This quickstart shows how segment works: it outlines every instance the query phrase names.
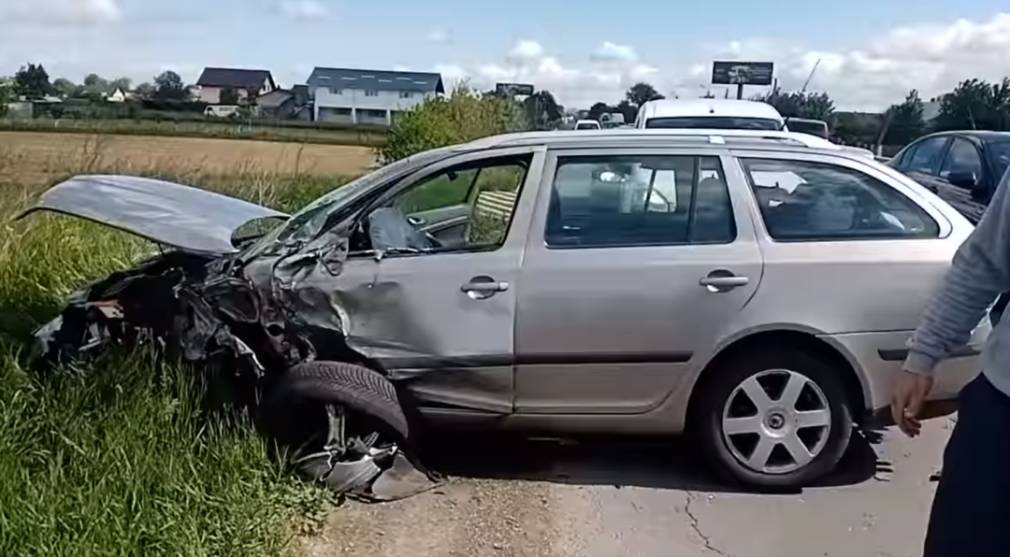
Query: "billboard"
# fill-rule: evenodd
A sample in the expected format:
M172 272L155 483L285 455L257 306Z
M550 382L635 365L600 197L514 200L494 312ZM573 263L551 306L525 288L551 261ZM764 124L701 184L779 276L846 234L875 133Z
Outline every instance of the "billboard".
M534 92L534 86L531 84L509 83L497 83L495 89L496 95L512 97L519 95L531 96Z
M773 63L768 62L715 61L713 68L712 84L771 85L773 81Z

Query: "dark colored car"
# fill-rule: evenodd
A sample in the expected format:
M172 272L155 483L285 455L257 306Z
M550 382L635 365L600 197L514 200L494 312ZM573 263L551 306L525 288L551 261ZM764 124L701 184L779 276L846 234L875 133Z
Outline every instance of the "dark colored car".
M1010 162L1010 132L978 131L951 131L924 136L907 146L892 159L891 165L936 193L973 222L977 223Z

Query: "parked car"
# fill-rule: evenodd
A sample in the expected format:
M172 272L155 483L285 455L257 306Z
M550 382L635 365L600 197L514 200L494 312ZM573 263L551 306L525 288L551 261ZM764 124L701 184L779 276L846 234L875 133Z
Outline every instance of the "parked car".
M784 129L785 121L775 108L766 103L751 101L715 99L663 99L645 102L640 108L634 125L641 129L735 129L779 131Z
M1010 133L987 131L952 131L928 135L918 139L899 152L890 162L892 166L908 175L947 201L974 223L978 222L989 200L1010 163Z
M204 115L208 117L219 118L226 118L234 116L238 114L241 107L237 105L209 105L205 108Z
M971 225L948 205L901 173L836 146L809 147L818 138L778 132L667 130L506 134L414 155L332 191L290 218L268 209L194 188L141 178L84 176L56 185L34 207L82 217L133 232L172 249L132 270L115 274L76 293L60 318L38 331L40 341L51 358L74 356L107 342L150 342L177 350L187 359L251 370L264 401L292 391L328 410L312 414L323 424L363 415L357 427L409 440L417 424L564 433L674 434L692 430L717 471L756 487L805 486L833 469L847 447L853 427L888 406L890 378L900 371L906 341ZM931 394L931 409L939 412L979 370L975 356L989 329L983 322L959 356L944 363ZM328 475L334 465L372 457L345 441L342 420L338 443L332 431L317 444ZM285 221L257 238L256 221Z
M575 130L600 130L601 126L600 122L596 120L587 119L583 119L577 121L574 127Z

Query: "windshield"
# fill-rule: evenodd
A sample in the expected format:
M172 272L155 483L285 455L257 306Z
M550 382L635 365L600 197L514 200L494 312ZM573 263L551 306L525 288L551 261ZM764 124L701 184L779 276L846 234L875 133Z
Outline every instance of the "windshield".
M773 119L742 117L718 116L686 116L684 117L666 117L649 119L646 123L646 128L657 129L732 129L778 131L782 127L779 121Z
M826 139L829 139L829 134L827 124L822 121L807 121L789 120L787 125L790 131L808 134Z
M1001 178L1005 174L1010 163L1010 140L990 143L988 149L990 158L997 176Z
M418 154L387 165L335 189L311 203L290 218L283 227L278 227L254 246L252 252L259 252L261 248L278 241L283 242L293 241L304 242L311 240L317 236L330 224L339 219L342 208L350 206L350 202L372 190L375 186L409 172L410 169L420 167L445 157L451 149L439 149Z

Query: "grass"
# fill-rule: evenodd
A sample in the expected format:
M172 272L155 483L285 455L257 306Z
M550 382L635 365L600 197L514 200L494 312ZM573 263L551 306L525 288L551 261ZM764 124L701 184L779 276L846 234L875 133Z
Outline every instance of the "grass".
M329 497L325 492L296 481L271 454L267 443L254 432L247 417L233 411L207 411L203 403L207 380L198 369L163 361L147 353L111 353L79 370L36 371L29 368L28 348L31 330L57 313L67 293L85 282L124 267L154 249L152 245L119 232L67 217L39 215L11 223L10 218L48 184L33 180L35 169L17 168L22 160L0 156L0 249L0 555L276 555L293 553L292 537L316 524ZM247 172L204 174L180 163L145 170L143 174L173 178L290 211L341 182L343 178ZM54 161L53 166L69 173L116 171L101 166L101 157L83 153L74 161Z
M199 137L227 139L248 139L270 141L346 145L379 146L385 142L385 130L377 127L353 127L306 123L267 124L255 122L251 124L228 121L171 121L116 119L58 119L39 118L35 119L0 119L0 131L26 131L158 136Z

